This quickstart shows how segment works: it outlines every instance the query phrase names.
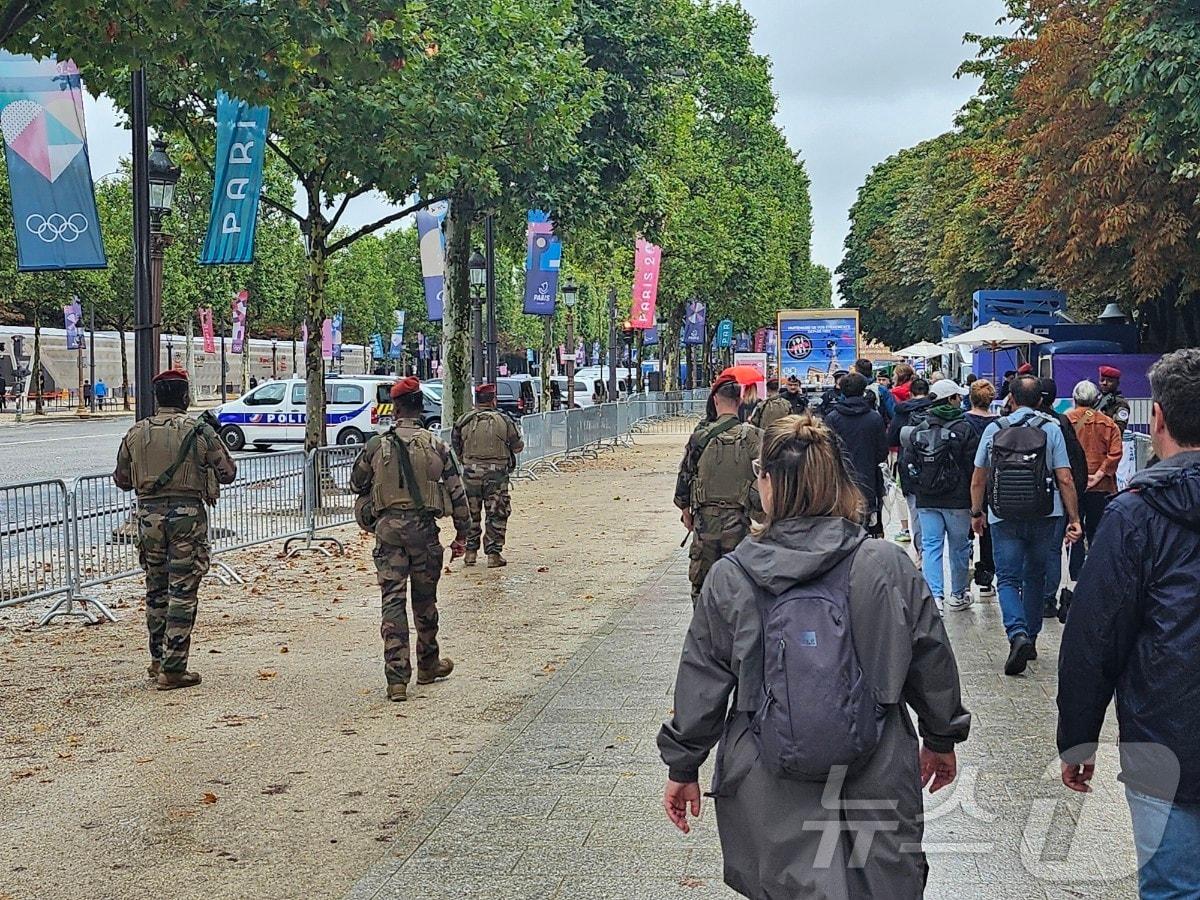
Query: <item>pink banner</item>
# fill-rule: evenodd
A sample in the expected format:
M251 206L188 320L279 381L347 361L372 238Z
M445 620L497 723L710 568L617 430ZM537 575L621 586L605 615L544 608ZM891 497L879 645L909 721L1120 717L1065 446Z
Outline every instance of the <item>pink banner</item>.
M760 328L755 331L754 338L754 352L758 353L762 353L765 351L767 336L767 328Z
M636 244L635 273L632 308L630 321L633 328L642 330L654 328L657 296L662 252L661 248L642 239L638 239Z
M197 309L200 322L203 345L203 352L208 353L216 353L216 346L213 322L213 311L211 307Z
M328 359L332 359L333 353L333 325L331 319L327 318L322 322L322 357Z
M242 354L246 335L246 325L248 310L248 291L242 290L235 295L232 305L232 344L231 351L233 355Z

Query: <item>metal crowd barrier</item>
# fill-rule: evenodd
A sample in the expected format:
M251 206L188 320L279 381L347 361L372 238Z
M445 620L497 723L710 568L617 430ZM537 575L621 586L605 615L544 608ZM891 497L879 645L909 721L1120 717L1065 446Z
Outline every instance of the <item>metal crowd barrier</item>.
M109 474L79 477L69 489L62 479L0 487L0 573L0 609L43 598L60 598L40 620L43 624L59 616L79 616L96 623L98 615L115 618L99 600L85 593L92 588L141 573L136 545L136 503L133 495L116 489ZM360 447L325 447L309 453L300 450L239 458L237 480L223 489L220 503L209 511L210 537L214 557L273 541L284 541L284 553L289 556L309 550L331 556L328 545L344 550L338 538L321 532L353 523L355 497L348 484ZM703 413L707 392L700 399L677 391L593 407L526 416L520 421L526 448L517 456L517 477L537 478L542 473L559 471L557 463L569 457L596 457L603 450L632 443L637 433L688 434ZM242 580L226 561L213 559L214 574L228 584Z

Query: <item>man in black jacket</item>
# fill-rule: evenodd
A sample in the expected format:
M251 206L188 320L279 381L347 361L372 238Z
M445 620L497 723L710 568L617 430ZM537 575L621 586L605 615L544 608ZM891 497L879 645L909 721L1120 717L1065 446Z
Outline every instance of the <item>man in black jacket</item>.
M866 497L867 503L867 531L874 537L882 537L881 503L883 494L883 479L880 465L886 461L888 453L883 419L871 406L865 395L867 380L857 372L843 375L840 382L841 397L834 402L833 407L825 416L826 424L839 436L850 473Z
M1200 348L1165 355L1149 372L1152 396L1151 439L1160 463L1134 477L1127 491L1115 497L1107 506L1076 588L1060 651L1058 744L1065 786L1085 793L1094 774L1097 745L1107 708L1115 693L1120 734L1121 779L1126 786L1139 862L1141 897L1200 897L1200 868L1196 864L1196 849L1200 844L1200 602L1196 593L1200 577Z
M933 403L925 415L924 423L914 428L910 441L901 455L900 466L908 475L916 498L917 514L920 525L923 574L940 612L946 604L953 611L965 610L972 605L969 583L972 550L970 508L971 504L970 485L980 435L964 417L961 400L968 392L952 380L942 379L931 386L930 397ZM951 576L950 593L945 590L943 561L947 544Z

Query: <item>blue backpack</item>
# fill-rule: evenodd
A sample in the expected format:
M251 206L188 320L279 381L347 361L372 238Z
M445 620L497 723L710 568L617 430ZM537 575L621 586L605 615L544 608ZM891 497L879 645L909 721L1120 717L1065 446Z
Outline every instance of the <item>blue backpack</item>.
M757 589L763 629L763 702L754 717L753 730L763 764L775 776L800 781L825 781L836 766L853 771L868 760L880 742L885 711L877 705L858 660L851 633L849 594L850 574L856 551L817 579L795 584L776 597Z

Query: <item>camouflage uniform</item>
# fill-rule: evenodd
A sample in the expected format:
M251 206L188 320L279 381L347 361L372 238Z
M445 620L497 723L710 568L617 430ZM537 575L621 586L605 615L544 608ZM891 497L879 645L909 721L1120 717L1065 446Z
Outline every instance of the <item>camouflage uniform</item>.
M124 491L136 490L138 499L136 514L139 560L146 576L146 616L152 669L168 674L186 673L192 632L197 614L199 585L211 565L206 504L216 503L216 487L209 484L209 472L218 484L230 484L236 478L236 466L212 427L187 416L185 410L164 407L154 416L135 424L123 439L118 452L114 483ZM154 483L178 457L178 444L175 450L149 459L144 448L148 428L176 426L182 434L198 428L188 459L162 487Z
M754 426L764 430L777 420L793 414L792 404L788 399L780 395L776 395L760 402L754 411L749 421Z
M442 570L443 553L437 520L436 502L423 509L384 509L372 523L376 544L373 555L382 594L381 621L385 675L388 686L410 683L412 672L407 602L408 584L411 580L413 617L417 635L417 663L419 672L432 672L439 664L437 588ZM418 434L426 435L441 463L437 475L447 494L458 536L465 536L470 524L470 513L458 470L445 443L424 430L417 419L398 419L392 430L400 439L409 439ZM380 454L389 435L371 437L355 462L351 476L351 489L365 499L371 497L375 488Z
M677 479L674 502L681 509L690 511L693 518L693 537L690 549L689 579L692 585L693 603L697 599L709 571L715 562L734 549L748 534L752 517L758 516L762 511L751 463L761 454L761 431L750 424L725 425L726 420L737 417L727 415L698 426L688 442ZM723 489L709 491L702 470L709 462L719 464L727 484ZM711 436L719 428L720 434Z
M1131 408L1128 402L1119 390L1112 393L1102 393L1095 407L1096 411L1104 414L1112 418L1123 436L1130 422L1131 414Z
M510 474L515 466L516 455L525 447L518 426L507 414L490 407L478 407L464 415L455 423L451 439L454 452L463 463L465 487L472 519L466 546L468 552L479 551L486 514L486 537L482 543L483 551L490 556L500 554L505 545L508 520L511 514ZM489 423L493 428L478 428Z

